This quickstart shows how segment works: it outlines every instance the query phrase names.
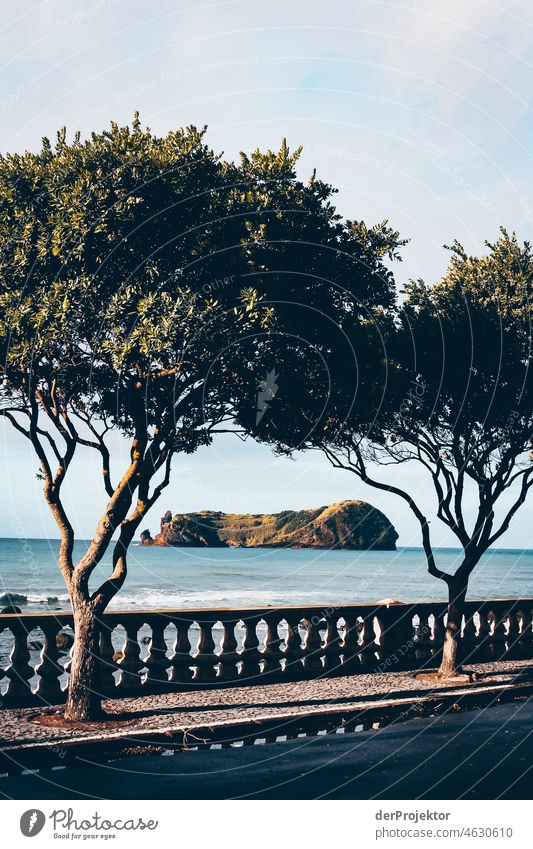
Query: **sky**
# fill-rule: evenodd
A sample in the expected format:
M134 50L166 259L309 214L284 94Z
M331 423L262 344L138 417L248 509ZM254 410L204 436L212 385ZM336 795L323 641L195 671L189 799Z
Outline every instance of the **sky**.
M284 135L292 147L304 144L299 170L303 177L316 167L318 175L338 187L337 206L342 215L372 223L386 218L410 241L395 272L399 287L412 277L434 282L445 272L448 256L443 246L458 238L470 253L479 253L503 224L523 238L531 238L533 221L532 157L533 7L530 0L414 0L405 3L370 0L278 0L193 3L187 0L47 0L3 0L0 34L0 151L36 149L42 136L53 137L61 125L85 135L114 121L127 124L138 109L143 122L159 133L187 124L208 125L208 143L231 159L241 151L278 145ZM385 511L397 529L403 546L420 545L418 523L395 497L370 490L349 473L332 469L322 456L311 452L291 460L274 457L267 448L222 435L212 447L176 460L172 483L145 523L154 532L165 509L179 512L209 508L237 512L272 512L318 506L347 498L364 498ZM36 480L37 464L24 443L0 423L3 450L0 454L0 536L39 537L57 535ZM89 452L81 456L65 494L78 535L90 537L104 502L98 466ZM421 471L404 465L391 475L414 492L431 516L432 493ZM533 548L533 524L527 504L502 542L506 547ZM453 539L433 521L434 543L453 546ZM126 462L126 445L114 438L117 467Z

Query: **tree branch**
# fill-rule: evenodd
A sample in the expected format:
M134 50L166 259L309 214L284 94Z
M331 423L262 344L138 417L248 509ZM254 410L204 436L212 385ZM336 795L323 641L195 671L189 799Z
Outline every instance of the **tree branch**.
M407 503L419 522L421 528L423 545L428 567L429 574L442 580L449 584L453 577L436 566L430 538L429 523L412 497L406 492L400 488L390 484L385 484L375 480L368 475L362 454L358 445L354 442L352 446L357 459L356 465L348 458L348 465L341 463L338 457L325 446L321 448L332 464L338 468L342 468L356 474L363 482L376 489L392 493L399 496Z
M509 510L504 519L499 529L492 534L487 541L487 549L508 530L511 521L515 514L525 501L530 488L533 486L533 467L524 472L519 496Z

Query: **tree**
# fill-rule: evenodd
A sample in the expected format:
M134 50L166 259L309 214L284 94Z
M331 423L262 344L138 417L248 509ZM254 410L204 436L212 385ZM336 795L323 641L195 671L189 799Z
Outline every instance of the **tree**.
M368 341L362 350L352 332L355 347L367 374L355 391L352 367L341 367L310 396L291 389L273 405L271 419L263 424L262 438L277 441L279 449L291 452L297 447L321 449L334 466L350 471L371 487L396 495L405 501L419 522L429 574L445 582L448 589L447 623L439 676L449 678L460 672L459 639L469 577L484 553L502 537L533 486L533 429L531 299L533 279L533 258L530 243L521 244L503 229L496 244L487 243L488 255L470 258L456 242L447 274L433 288L417 280L406 286L404 303L397 310L395 324L387 310L368 319L368 338L374 337L373 356L368 358ZM439 568L432 543L427 503L422 506L408 490L388 480L377 468L411 461L422 465L434 490L437 517L455 535L463 551L463 559L453 575ZM355 399L348 409L346 398Z
M107 131L68 143L65 129L59 132L54 146L45 138L40 152L0 156L0 415L29 441L38 461L45 499L60 531L58 561L72 604L75 636L65 717L74 721L97 717L101 703L94 680L100 617L127 577L127 549L145 515L169 483L173 456L209 443L219 429L232 429L235 415L256 424L257 385L243 395L251 369L270 355L288 351L287 340L308 336L313 346L332 337L332 327L357 303L357 316L392 302L394 281L384 268L374 276L383 239L393 252L398 236L381 227L368 232L362 223L343 222L331 202L334 189L313 177L305 185L295 175L299 150L291 152L284 141L279 151L254 152L236 164L224 161L204 144L204 132L191 127L159 137L142 129L137 115L131 128L114 125ZM100 461L107 502L90 543L79 560L74 561L74 531L66 509L63 489L80 448L93 450ZM117 477L109 445L110 432L119 430L130 443L129 461ZM95 586L95 569L112 545L112 571L107 580ZM304 367L303 350L293 346L290 355L299 369ZM317 319L312 327L300 309L302 302Z
M140 127L137 116L131 129L113 124L110 130L68 143L63 129L53 149L46 138L40 152L0 157L0 275L1 415L30 442L38 461L45 498L61 533L58 561L73 607L75 638L65 716L79 721L97 715L100 701L94 682L99 617L126 580L128 547L141 521L169 481L173 454L209 443L216 426L227 421L230 410L215 382L206 382L215 360L224 365L231 354L230 342L254 327L267 327L269 312L238 274L247 268L241 245L244 235L240 192L234 191L235 167L222 161L204 144L203 133L192 127L159 138ZM81 445L94 450L100 458L107 503L91 541L78 563L73 561L74 531L64 504L63 487ZM116 428L130 440L129 462L116 478L107 435ZM112 572L105 582L92 586L93 572L112 543Z
M406 457L415 459L427 469L434 487L438 518L453 532L463 551L463 560L453 575L443 572L436 565L427 521L419 514L429 573L446 582L449 596L447 625L439 675L452 677L459 669L458 648L464 602L471 574L485 552L502 537L533 486L533 466L530 455L533 445L531 298L533 279L533 256L529 242L520 246L515 235L502 230L496 244L487 243L488 254L481 257L469 257L459 243L454 244L449 269L444 279L431 289L417 281L407 287L407 300L401 311L402 364L412 386L419 385L418 393L396 413L385 455L400 463ZM470 497L475 501L471 517L467 516Z

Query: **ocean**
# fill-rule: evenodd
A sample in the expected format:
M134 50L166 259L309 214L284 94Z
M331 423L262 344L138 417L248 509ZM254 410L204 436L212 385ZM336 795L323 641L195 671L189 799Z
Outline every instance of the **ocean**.
M332 605L377 601L389 597L402 601L446 598L446 588L443 582L428 576L422 548L401 548L392 552L271 549L211 549L148 547L133 545L129 554L129 573L124 587L112 602L110 609L237 607L241 606ZM68 610L69 601L57 563L58 540L41 539L0 539L0 607L14 602L24 611ZM487 553L471 577L469 598L533 596L533 551L496 549ZM446 570L451 570L460 563L460 551L455 549L436 549L437 565ZM110 552L93 577L92 587L109 574ZM81 556L87 543L79 540L75 548L75 557Z

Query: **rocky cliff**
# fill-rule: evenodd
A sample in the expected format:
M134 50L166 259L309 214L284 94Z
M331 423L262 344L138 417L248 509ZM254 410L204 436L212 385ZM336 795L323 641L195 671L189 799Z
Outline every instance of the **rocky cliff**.
M162 518L160 531L153 539L148 529L141 534L141 544L146 545L212 547L275 547L374 550L395 550L398 535L391 523L383 513L362 501L344 501L320 508L297 511L288 510L275 514L231 514L209 511L172 515L169 510Z

